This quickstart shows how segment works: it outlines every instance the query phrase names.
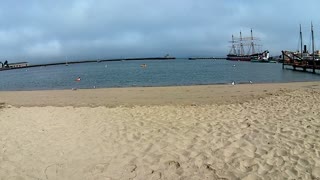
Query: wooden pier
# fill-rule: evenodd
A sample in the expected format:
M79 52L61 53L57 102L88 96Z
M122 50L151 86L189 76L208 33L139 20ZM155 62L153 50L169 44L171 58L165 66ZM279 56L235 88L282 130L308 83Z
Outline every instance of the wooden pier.
M283 61L282 69L284 69L286 65L287 66L292 67L293 70L301 70L305 72L310 72L315 73L317 72L315 71L320 69L320 61L319 50L317 54L316 55L314 43L314 36L313 25L311 22L311 26L312 46L312 53L310 54L307 50L306 45L304 45L304 50L303 47L302 37L301 24L300 27L300 53L299 51L295 52L289 51L282 51L282 55Z
M284 51L282 51L282 55L283 59L282 69L284 69L289 66L290 67L294 70L300 70L300 71L316 73L317 72L315 71L320 69L320 60L316 59L313 57L304 57L294 52Z

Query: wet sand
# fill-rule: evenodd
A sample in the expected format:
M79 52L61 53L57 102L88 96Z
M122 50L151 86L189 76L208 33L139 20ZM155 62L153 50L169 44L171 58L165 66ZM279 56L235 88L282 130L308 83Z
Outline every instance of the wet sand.
M316 82L300 82L296 83L281 83L259 84L242 84L233 86L231 85L212 85L190 86L158 87L143 87L121 88L90 89L66 90L32 91L0 91L0 103L4 103L15 106L56 106L93 107L104 106L108 107L127 106L167 105L216 104L223 104L238 103L248 101L259 98L269 96L279 91L290 91L300 89L320 89L320 83Z

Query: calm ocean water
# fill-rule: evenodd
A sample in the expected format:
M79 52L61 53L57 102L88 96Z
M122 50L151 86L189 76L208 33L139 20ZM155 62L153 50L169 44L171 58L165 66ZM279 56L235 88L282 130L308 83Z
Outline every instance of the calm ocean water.
M236 62L224 60L193 60L179 59L177 60L128 61L92 63L52 66L21 69L6 71L0 71L1 80L0 81L0 90L33 90L56 89L87 88L124 87L147 86L163 86L213 84L227 84L233 81L237 83L247 83L251 81L255 83L286 82L303 81L320 81L320 75L315 74L298 72L289 70L282 70L282 65L278 63L262 63ZM74 81L78 77L82 77L80 82ZM146 68L139 67L142 64L147 64Z

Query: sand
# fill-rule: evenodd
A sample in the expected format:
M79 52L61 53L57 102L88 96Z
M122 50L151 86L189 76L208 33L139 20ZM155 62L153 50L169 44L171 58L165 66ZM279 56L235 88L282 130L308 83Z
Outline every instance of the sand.
M128 88L112 89L16 92L0 92L0 179L142 179L320 179L320 82L303 83L267 84L211 86L168 87L156 88Z

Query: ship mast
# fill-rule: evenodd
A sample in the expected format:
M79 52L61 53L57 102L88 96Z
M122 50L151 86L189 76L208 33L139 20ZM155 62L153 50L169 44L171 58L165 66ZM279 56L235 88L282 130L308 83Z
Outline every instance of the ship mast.
M252 28L251 30L251 44L252 50L252 54L255 54L254 41Z
M229 53L230 54L237 54L236 47L235 46L235 42L233 34L232 36L232 42L231 40L232 45L231 49Z
M243 39L242 38L242 34L240 30L240 55L244 55L243 42L242 44Z
M315 73L315 59L314 44L314 38L313 25L311 21L311 27L312 41L312 53L313 67L313 73Z
M300 25L300 47L301 55L301 59L303 56L303 41L302 37L301 24Z

